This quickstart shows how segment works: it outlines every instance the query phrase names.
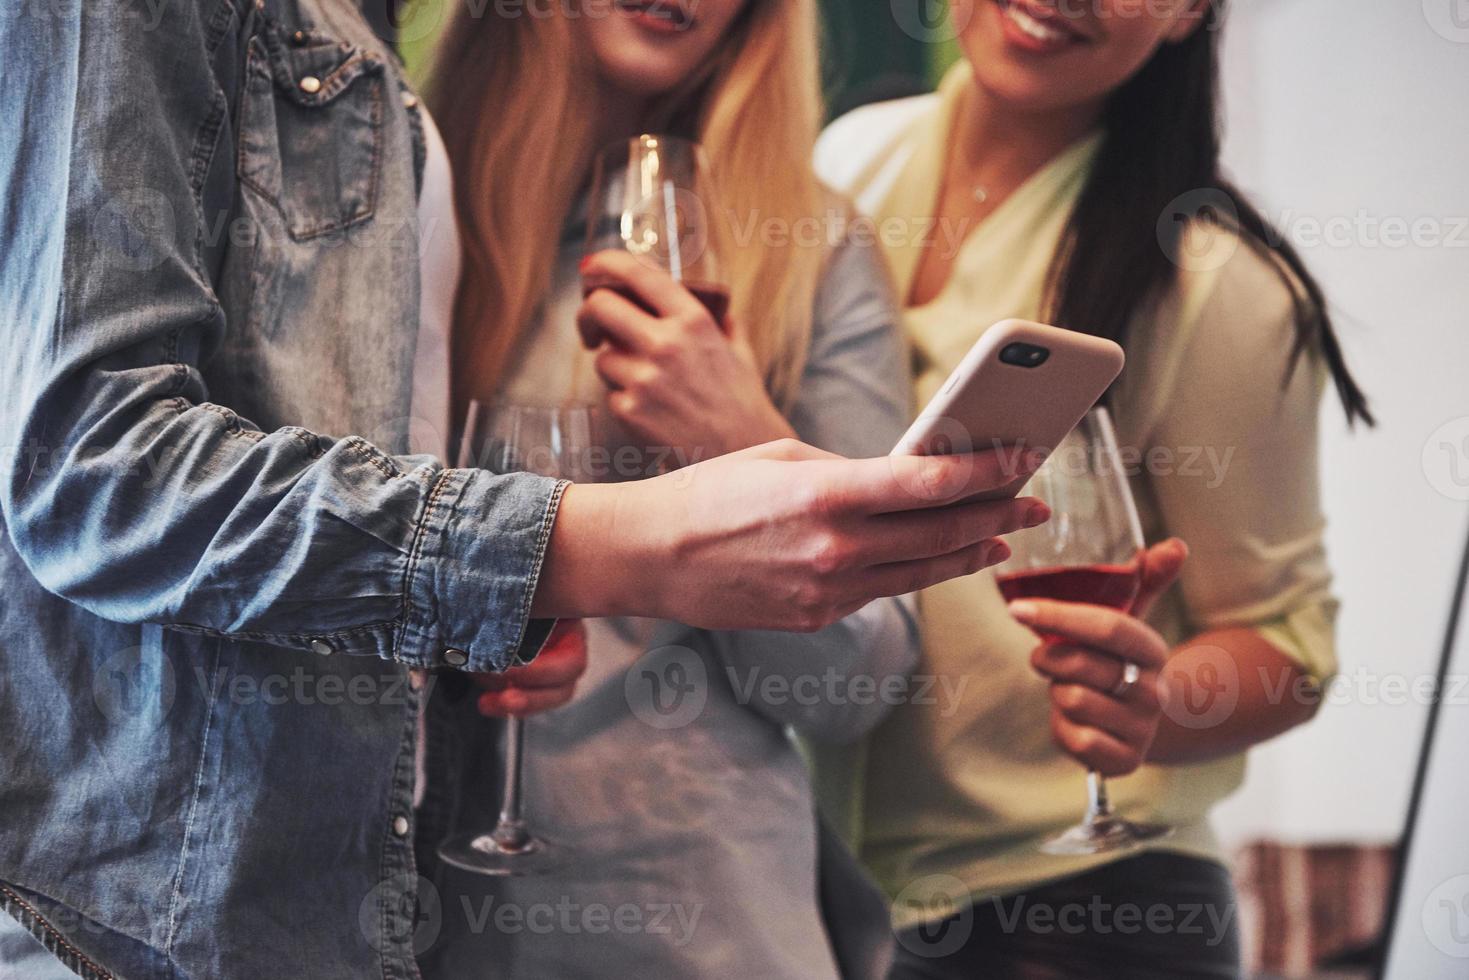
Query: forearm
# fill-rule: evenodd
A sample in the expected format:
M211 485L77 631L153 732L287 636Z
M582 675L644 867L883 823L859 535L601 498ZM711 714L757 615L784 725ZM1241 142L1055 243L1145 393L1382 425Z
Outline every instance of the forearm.
M1247 628L1212 630L1195 636L1175 650L1163 672L1168 692L1164 715L1147 758L1149 762L1168 765L1196 763L1233 755L1275 737L1313 718L1321 699L1315 682L1300 666L1255 631Z

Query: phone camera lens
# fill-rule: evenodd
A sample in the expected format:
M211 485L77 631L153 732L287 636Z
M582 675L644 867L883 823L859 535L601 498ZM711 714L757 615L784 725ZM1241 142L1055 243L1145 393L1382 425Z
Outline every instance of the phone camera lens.
M1050 355L1049 349L1041 346L1020 342L1016 342L1006 345L1001 351L999 357L1002 362L1010 365L1029 368L1037 367L1046 362Z

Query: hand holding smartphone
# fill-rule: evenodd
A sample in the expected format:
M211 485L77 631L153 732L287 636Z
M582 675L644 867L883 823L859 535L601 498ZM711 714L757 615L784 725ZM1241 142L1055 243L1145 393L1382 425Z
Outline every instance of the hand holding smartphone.
M1028 321L1011 319L999 322L985 331L893 449L892 455L943 455L1013 447L1017 464L1023 452L1037 448L1054 450L1121 373L1125 358L1121 347L1109 340ZM1012 483L975 499L1001 499L1015 496L1028 479L1020 475Z

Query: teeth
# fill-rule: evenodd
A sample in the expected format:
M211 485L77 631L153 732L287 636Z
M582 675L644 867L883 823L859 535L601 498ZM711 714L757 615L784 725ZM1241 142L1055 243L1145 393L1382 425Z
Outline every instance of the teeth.
M1067 40L1068 35L1061 31L1051 28L1013 3L1005 6L1005 13L1025 34L1039 41L1053 43Z

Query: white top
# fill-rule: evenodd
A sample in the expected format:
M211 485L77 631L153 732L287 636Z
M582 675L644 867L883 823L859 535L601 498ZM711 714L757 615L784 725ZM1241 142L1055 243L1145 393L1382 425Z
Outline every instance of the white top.
M440 132L427 111L421 111L427 153L418 210L421 294L418 347L415 359L410 445L413 452L431 453L454 463L452 448L448 444L453 427L450 418L450 335L456 291L461 272L461 244L454 208L452 174L447 151Z
M450 344L455 295L461 272L461 242L456 219L451 165L442 136L428 111L420 109L426 145L425 167L418 208L420 267L420 321L414 371L409 438L410 452L431 454L454 464L454 452L449 443L451 431ZM415 754L415 808L422 804L425 785L425 740L424 719L420 713Z

